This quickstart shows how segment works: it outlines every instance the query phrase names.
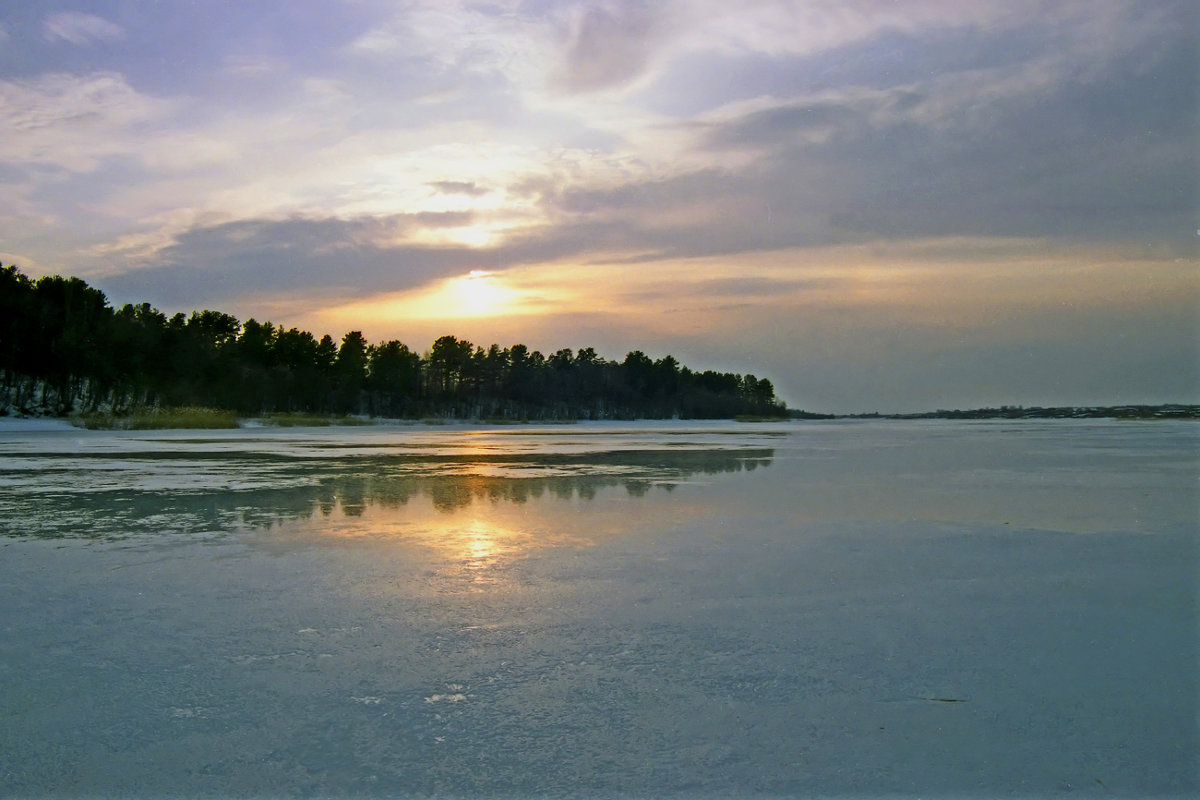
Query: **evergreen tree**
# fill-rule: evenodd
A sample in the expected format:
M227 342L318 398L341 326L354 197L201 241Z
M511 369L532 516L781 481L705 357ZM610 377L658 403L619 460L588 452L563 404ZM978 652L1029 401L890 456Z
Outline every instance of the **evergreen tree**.
M485 349L450 335L437 338L425 359L397 340L370 345L361 331L350 331L336 345L332 337L249 319L244 324L229 314L209 309L168 317L147 303L111 309L104 294L78 279L49 276L32 281L14 267L0 267L0 387L9 406L63 413L108 404L117 411L142 406L201 404L252 414L272 411L361 412L393 416L436 414L543 419L633 417L726 417L738 414L783 414L770 380L727 373L693 372L669 354L655 360L637 349L620 362L604 360L590 347L557 350L548 358L520 343L503 348L494 343Z

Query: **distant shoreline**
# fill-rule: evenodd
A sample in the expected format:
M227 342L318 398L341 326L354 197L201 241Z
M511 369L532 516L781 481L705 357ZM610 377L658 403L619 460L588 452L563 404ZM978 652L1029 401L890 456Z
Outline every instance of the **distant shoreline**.
M789 411L792 419L880 419L903 420L940 419L954 420L1021 419L1117 419L1140 420L1181 419L1200 419L1200 405L1186 404L1163 404L1159 405L1072 406L1039 407L1009 406L961 410L949 410L941 409L929 412L895 413L818 414L802 411Z

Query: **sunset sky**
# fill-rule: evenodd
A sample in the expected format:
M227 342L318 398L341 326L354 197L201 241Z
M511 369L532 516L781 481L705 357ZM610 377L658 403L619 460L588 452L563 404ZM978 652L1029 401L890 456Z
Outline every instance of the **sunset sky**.
M147 301L169 313L206 307L335 336L359 328L373 342L397 338L420 352L446 332L481 344L522 342L545 352L588 345L616 360L635 348L685 364L769 376L789 405L816 411L898 411L1000 405L1199 402L1198 15L1194 1L1014 0L559 2L554 0L281 2L32 0L0 4L0 260L32 275L77 275L106 292L112 304Z

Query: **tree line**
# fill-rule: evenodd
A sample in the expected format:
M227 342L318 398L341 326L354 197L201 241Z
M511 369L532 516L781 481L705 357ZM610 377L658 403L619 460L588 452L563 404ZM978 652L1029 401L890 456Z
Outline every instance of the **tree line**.
M296 412L414 418L430 416L519 419L726 418L744 415L777 416L787 414L770 381L748 374L691 370L669 355L654 359L635 349L618 362L600 357L593 348L561 349L547 356L522 344L482 347L450 335L439 337L424 354L397 340L369 344L360 331L349 331L337 342L327 334L318 339L310 332L208 310L167 316L147 303L111 307L104 293L76 277L45 276L34 281L12 265L0 267L0 387L7 402L0 402L0 413L68 413L101 409L119 413L148 407L205 406L245 413Z

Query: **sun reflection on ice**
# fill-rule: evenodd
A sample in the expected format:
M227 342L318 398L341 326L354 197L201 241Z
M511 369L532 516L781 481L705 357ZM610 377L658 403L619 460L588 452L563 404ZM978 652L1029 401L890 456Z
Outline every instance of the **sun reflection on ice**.
M504 533L512 533L502 531L494 526L475 519L463 532L463 545L462 549L469 559L475 562L491 559L503 554L507 548L502 543L501 538Z
M526 435L490 430L438 431L436 436L419 431L394 442L390 435L380 438L373 450L365 445L349 459L340 448L327 470L313 473L314 485L290 492L289 503L255 526L254 544L282 553L313 547L355 548L371 563L369 580L359 577L357 590L375 596L445 597L451 595L506 595L525 591L526 565L546 551L560 548L583 549L630 534L630 518L673 528L709 514L703 503L682 514L678 503L660 501L680 484L709 482L711 476L771 463L773 449L711 449L605 450L599 453L577 452L580 445L553 441L554 451L541 456L537 450L547 433L535 430Z
M490 573L508 561L534 548L529 534L479 519L473 519L468 522L452 525L433 535L427 540L451 561L457 569L470 576L473 583L485 583L490 581Z
M504 581L503 574L512 564L538 550L549 547L585 547L594 544L594 537L612 528L594 520L586 532L579 531L576 505L583 495L565 497L545 491L541 481L502 479L476 475L458 475L441 480L349 482L316 508L311 516L281 523L259 533L260 540L285 550L298 546L371 546L383 565L399 558L409 565L423 564L424 575L446 586L458 585L475 592ZM540 506L536 522L531 521L529 503ZM561 501L538 503L539 499Z

